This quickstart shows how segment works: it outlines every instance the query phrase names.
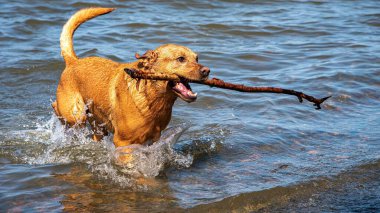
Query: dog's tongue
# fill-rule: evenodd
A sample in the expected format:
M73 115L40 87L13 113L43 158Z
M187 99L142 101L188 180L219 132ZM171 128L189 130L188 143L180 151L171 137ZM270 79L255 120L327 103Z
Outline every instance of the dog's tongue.
M184 84L180 82L177 82L173 88L173 90L180 94L179 96L184 100L189 102L194 101L197 97L197 93L193 93L190 87L188 85L188 87Z

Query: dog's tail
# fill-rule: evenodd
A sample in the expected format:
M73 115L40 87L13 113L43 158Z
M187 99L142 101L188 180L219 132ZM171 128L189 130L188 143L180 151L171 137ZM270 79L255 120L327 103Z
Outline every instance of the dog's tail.
M87 8L79 11L72 16L67 22L64 26L61 35L60 39L61 53L66 63L78 59L75 53L73 46L73 35L76 29L83 23L95 17L112 12L116 8Z

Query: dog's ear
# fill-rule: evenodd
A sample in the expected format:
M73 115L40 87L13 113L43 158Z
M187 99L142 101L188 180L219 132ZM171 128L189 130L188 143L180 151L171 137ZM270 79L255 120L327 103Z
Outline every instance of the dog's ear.
M158 55L156 51L152 50L148 50L147 52L140 56L137 52L135 55L136 59L137 59L141 62L138 63L138 67L140 68L147 69L147 70L151 69L153 65L156 61L158 57Z

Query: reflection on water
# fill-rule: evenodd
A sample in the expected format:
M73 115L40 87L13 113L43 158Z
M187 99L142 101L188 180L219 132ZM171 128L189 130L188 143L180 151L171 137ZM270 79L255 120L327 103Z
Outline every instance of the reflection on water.
M69 0L60 2L42 1L12 1L0 6L0 59L0 204L0 208L12 211L111 211L117 208L126 211L197 211L201 210L274 211L318 212L333 211L379 211L379 181L377 177L380 152L379 141L380 68L379 21L380 6L377 1L200 1L195 0L180 2L158 1L151 5L141 1L86 2ZM98 144L89 139L89 130L65 130L53 115L50 104L55 98L55 89L64 66L59 47L59 34L64 23L77 9L90 6L110 6L120 8L107 15L94 19L80 27L75 36L75 51L82 57L96 55L124 62L134 60L134 52L141 53L165 43L175 43L187 46L197 52L201 63L211 68L211 76L238 83L256 86L273 86L299 90L317 97L332 95L322 110L316 111L307 103L299 104L295 97L272 94L246 94L197 85L192 87L199 95L198 100L192 104L176 101L170 126L160 142L152 146L135 147L132 151L135 163L119 167L115 162L115 153L125 152L129 147L121 151L113 148L111 135ZM184 123L191 127L185 131Z

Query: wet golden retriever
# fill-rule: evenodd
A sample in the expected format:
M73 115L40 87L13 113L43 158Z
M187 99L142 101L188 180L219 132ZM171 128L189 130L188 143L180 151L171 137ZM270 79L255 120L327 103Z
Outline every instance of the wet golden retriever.
M96 57L78 58L73 50L73 35L76 29L84 22L100 15L106 14L114 10L113 8L88 8L79 11L70 18L63 28L60 39L62 53L66 66L61 76L57 89L57 100L52 105L56 114L62 122L71 127L84 127L88 121L94 131L93 138L96 142L111 131L114 135L113 141L116 147L132 144L143 144L148 141L157 141L160 137L161 133L167 126L171 118L173 104L178 97L188 102L196 101L197 94L193 93L189 85L186 81L178 83L163 81L133 80L124 72L124 68L147 70L175 74L184 78L198 80L207 78L210 72L209 68L198 63L198 55L186 47L173 44L165 44L154 50L149 50L142 56L136 54L136 61L129 63L118 63L105 58Z

